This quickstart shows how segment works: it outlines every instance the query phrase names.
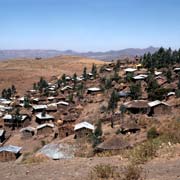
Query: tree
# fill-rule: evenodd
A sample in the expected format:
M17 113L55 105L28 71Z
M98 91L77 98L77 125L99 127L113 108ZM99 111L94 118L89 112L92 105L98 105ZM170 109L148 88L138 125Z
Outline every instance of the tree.
M97 72L97 68L95 64L92 65L91 73L92 73L94 78L96 78Z
M113 91L111 95L110 99L108 103L108 110L112 111L113 116L114 115L114 111L117 107L117 103L119 99L118 93L114 90ZM111 116L111 126L113 129L114 125L113 118Z
M2 91L2 97L6 99L7 97L7 91L8 90L4 89Z
M7 91L7 95L6 93L7 97L5 98L9 99L12 95L12 91L11 88L8 88Z
M61 78L62 82L64 85L65 87L66 85L66 75L64 73Z
M29 108L30 106L30 101L28 97L24 97L24 106L25 108Z
M77 77L76 73L74 73L73 78L74 85L73 86L74 91L75 90L77 82Z
M86 82L87 79L87 68L85 66L83 72L83 77Z
M132 72L128 72L126 75L126 80L127 82L131 82L134 75Z
M170 69L168 69L168 71L166 73L167 82L170 83L172 80L172 74Z
M135 100L140 98L138 97L140 97L142 93L141 92L141 84L139 83L132 83L130 87L130 94L132 99Z
M94 133L96 137L102 136L102 132L103 134L102 129L102 124L101 120L98 120L97 124L96 122L96 127Z
M122 104L120 107L121 116L122 120L122 124L124 121L124 114L126 111L126 107Z
M11 88L12 94L15 94L16 93L16 89L14 85L13 84Z
M36 83L33 83L33 89L35 90L39 89L38 88Z

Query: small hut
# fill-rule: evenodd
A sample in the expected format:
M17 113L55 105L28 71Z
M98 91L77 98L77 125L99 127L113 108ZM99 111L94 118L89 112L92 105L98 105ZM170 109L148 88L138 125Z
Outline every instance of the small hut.
M33 127L29 127L31 126L23 128L20 130L20 131L22 139L27 139L32 138L35 134L35 128Z
M120 130L121 134L134 133L141 131L140 130L140 128L137 123L136 123L132 120L128 120L130 121L124 122L121 126L121 132Z
M46 109L47 109L47 105L34 105L33 107L32 105L33 111L33 113L37 112L41 112Z
M96 94L101 92L102 90L100 88L96 87L90 87L92 88L88 88L87 93L88 94Z
M118 135L115 135L110 138L106 140L102 143L97 146L96 149L98 151L113 151L122 150L130 147L130 144L126 141L124 140L122 136Z
M22 148L22 147L15 146L11 145L6 145L8 146L4 146L0 147L0 161L4 162L7 161L11 161L15 160L21 155L20 152Z
M95 126L87 122L82 122L80 123L75 125L74 129L75 133L75 138L77 138L77 139L90 136L93 132L95 128L93 127Z
M149 102L148 104L150 108L149 111L148 115L150 116L165 115L169 114L171 112L171 108L170 105L164 102L157 100L155 101Z
M54 116L52 116L46 113L40 113L36 115L36 122L40 124L45 123L51 121L55 120L54 119Z
M130 101L123 104L126 109L130 112L134 114L139 114L137 113L145 114L147 113L149 105L148 107L148 101L144 100L132 100L134 101Z
M54 124L48 123L44 123L46 124L42 124L38 126L37 126L36 130L37 128L37 135L48 135L54 132L53 127L54 129Z
M5 126L10 128L13 127L27 127L30 123L30 118L26 115L21 115L19 116L20 120L15 119L13 115L9 114L7 114L3 117L4 125Z

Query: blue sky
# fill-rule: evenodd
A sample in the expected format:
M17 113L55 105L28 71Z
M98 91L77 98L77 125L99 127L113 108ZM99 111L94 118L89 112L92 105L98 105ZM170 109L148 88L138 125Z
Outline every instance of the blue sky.
M180 0L0 0L0 49L55 49L62 50L71 49L77 51L96 51L117 50L130 47L137 47L142 48L150 46L150 45L158 47L160 46L176 48L180 48L180 25L179 21L180 17Z

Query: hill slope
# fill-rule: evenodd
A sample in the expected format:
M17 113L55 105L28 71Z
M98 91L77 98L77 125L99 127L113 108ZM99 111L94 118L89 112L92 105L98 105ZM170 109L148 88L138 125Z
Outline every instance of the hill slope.
M38 81L41 76L49 80L52 76L56 75L58 76L63 74L64 73L68 75L73 75L71 74L75 72L79 74L82 73L83 69L86 65L87 69L90 69L93 63L100 64L104 64L104 62L93 59L84 58L80 57L68 56L61 56L53 58L38 60L27 59L19 60L13 60L0 62L0 77L1 82L0 87L1 92L3 88L7 88L12 86L10 85L14 84L17 88L19 93L23 93L28 89L32 88L33 83Z

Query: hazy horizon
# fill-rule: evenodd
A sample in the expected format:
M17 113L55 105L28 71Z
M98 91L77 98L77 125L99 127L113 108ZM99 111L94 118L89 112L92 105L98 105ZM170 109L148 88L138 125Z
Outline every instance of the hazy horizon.
M153 0L144 2L143 0L132 0L120 1L116 0L112 1L108 0L90 0L37 0L29 0L25 1L21 0L0 0L0 18L1 22L0 35L0 49L5 50L38 49L42 50L47 49L64 51L65 50L71 50L79 52L100 51L119 50L129 48L146 48L150 46L157 47L162 47L176 49L180 48L180 26L177 21L180 17L180 2L177 0Z

